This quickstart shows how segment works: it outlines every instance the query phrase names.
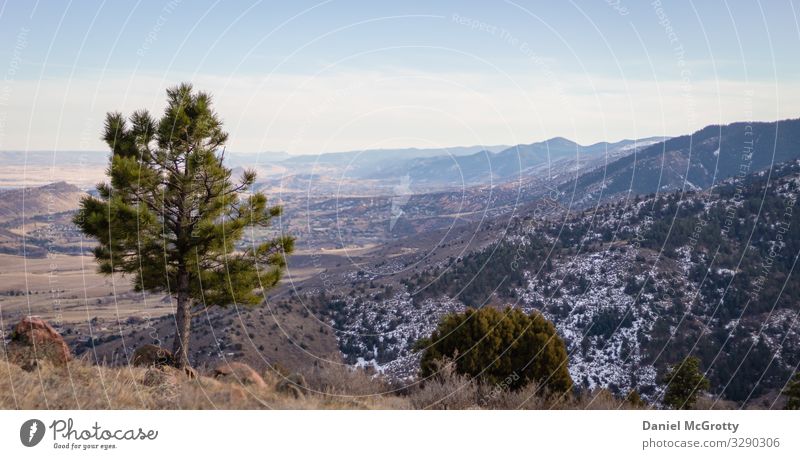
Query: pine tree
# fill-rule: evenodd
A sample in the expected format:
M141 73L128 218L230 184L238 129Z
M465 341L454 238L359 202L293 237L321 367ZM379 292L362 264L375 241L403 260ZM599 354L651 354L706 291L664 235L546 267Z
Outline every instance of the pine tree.
M680 364L673 366L664 378L667 388L663 400L664 404L674 409L692 409L700 393L709 389L710 383L700 370L700 362L697 357L689 356L684 359Z
M119 113L107 113L103 138L111 149L108 182L97 185L98 197L85 196L73 221L84 233L98 240L94 253L101 273L110 275L116 272L131 275L137 291L168 292L175 300L176 331L173 348L177 367L187 366L192 317L212 306L257 305L262 300L259 293L276 285L285 267L285 255L293 250L293 239L285 235L259 244L249 242L245 248L236 248L250 227L269 225L271 219L281 214L280 206L268 206L266 196L259 192L250 192L257 176L253 170L246 170L239 181L232 180L232 171L224 165L224 146L228 136L212 106L211 96L202 92L195 92L190 84L183 84L167 90L167 106L162 117L155 121L147 111L137 111L127 120Z
M800 372L797 372L786 388L783 393L787 398L787 402L785 408L789 410L796 410L800 409Z

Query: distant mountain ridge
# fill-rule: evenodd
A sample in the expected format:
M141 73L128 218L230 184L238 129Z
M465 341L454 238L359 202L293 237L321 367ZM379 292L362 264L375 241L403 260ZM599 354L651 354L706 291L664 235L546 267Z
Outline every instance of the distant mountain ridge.
M555 137L544 141L512 146L504 145L483 145L429 148L368 149L361 151L352 151L299 155L291 155L283 151L248 153L229 151L225 153L225 161L232 168L243 168L259 166L277 166L276 170L287 170L280 180L287 181L291 175L319 174L324 171L337 179L391 181L408 178L407 182L418 189L447 188L507 182L519 177L536 175L544 172L549 175L569 170L576 173L597 159L613 159L664 139L659 137L613 142L601 142L584 146L563 137ZM95 151L0 151L0 165L53 167L82 165L96 169L107 165L108 153Z
M478 145L474 146L464 146L433 148L409 148L356 150L352 151L297 155L289 157L285 162L289 164L303 164L307 163L328 164L337 164L357 162L378 162L415 159L417 158L463 156L474 154L483 151L497 152L506 149L508 145L501 145L489 146Z
M560 186L570 201L577 204L594 202L600 199L611 199L616 195L624 193L635 195L684 189L691 190L706 189L724 180L739 175L766 169L772 165L800 157L800 118L773 122L739 122L726 125L710 125L692 134L673 138L653 145L633 155L623 157L603 167L598 168Z
M512 146L495 153L486 149L468 156L450 157L417 158L403 165L412 181L423 181L444 180L456 184L461 183L470 185L506 181L526 175L532 168L547 167L561 161L571 161L580 164L609 155L613 157L624 152L632 152L632 149L649 145L664 139L660 137L635 140L627 139L612 143L602 142L584 146L563 137L556 137L540 142ZM397 176L398 171L385 167L368 178L382 178L386 176Z

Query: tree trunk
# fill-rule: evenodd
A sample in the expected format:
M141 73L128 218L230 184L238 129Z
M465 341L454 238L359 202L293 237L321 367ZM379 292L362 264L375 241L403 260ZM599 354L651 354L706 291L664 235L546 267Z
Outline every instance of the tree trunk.
M189 344L191 328L191 320L190 303L188 295L189 289L189 276L184 267L179 269L178 275L177 298L177 305L175 317L176 323L176 333L173 344L173 353L175 360L175 367L182 368L189 366Z

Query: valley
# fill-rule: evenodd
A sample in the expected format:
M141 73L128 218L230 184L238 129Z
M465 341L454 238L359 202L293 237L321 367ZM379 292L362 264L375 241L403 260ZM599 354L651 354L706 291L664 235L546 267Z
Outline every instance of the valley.
M323 362L364 367L401 383L417 376L420 355L413 344L430 335L444 315L471 307L512 307L544 313L567 343L571 378L585 390L607 389L619 397L634 389L647 400L657 401L664 389L661 379L667 367L689 353L699 354L709 370L713 394L751 407L763 400L771 402L799 362L800 340L796 325L800 287L794 278L791 261L800 249L799 242L780 226L797 227L796 188L800 180L798 119L775 123L710 126L688 136L671 139L652 138L584 146L559 138L523 146L387 152L352 152L303 157L229 155L235 175L254 167L260 176L256 187L285 210L272 228L249 231L240 248L276 235L291 234L297 238L296 252L288 259L287 274L277 288L265 293L262 308L214 308L194 319L190 359L200 368L211 367L230 357L261 369L273 364L299 371ZM53 321L79 356L100 363L125 364L134 348L148 342L170 347L175 328L170 295L135 292L129 278L99 276L90 254L94 241L84 239L70 220L81 196L93 191L86 181L68 181L2 190L0 212L0 317L6 325L30 313ZM739 166L748 131L755 137L743 175ZM85 174L92 177L105 166L98 161ZM13 184L14 169L5 169L4 183Z

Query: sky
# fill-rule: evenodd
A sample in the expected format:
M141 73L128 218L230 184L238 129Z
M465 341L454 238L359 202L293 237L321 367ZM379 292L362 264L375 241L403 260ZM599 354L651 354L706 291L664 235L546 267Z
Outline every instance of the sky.
M106 150L99 138L105 113L113 110L128 114L143 107L157 114L163 110L166 88L185 81L213 95L216 109L230 134L228 149L243 152L282 151L299 154L382 148L520 144L561 136L583 143L690 133L707 125L747 120L771 120L800 117L800 1L634 1L630 0L552 1L338 1L311 2L179 0L101 1L12 1L0 2L0 150Z

